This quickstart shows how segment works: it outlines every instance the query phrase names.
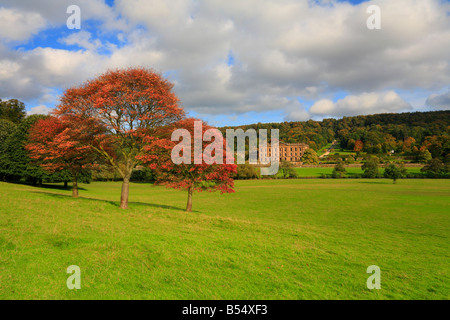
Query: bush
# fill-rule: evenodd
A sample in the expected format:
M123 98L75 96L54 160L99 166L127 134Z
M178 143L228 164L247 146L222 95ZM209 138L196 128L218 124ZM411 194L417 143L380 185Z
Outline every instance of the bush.
M450 169L448 164L444 164L440 159L435 158L428 161L427 164L421 170L425 175L426 177L431 178L445 178L449 177Z
M234 178L234 179L239 180L256 179L260 178L260 174L258 169L253 166L249 164L238 164L237 167L237 172Z
M291 162L286 161L282 160L280 164L279 171L279 177L284 178L296 178L298 177L297 172L294 168Z
M343 178L346 173L346 168L345 170L344 164L342 160L338 160L333 170L332 175L333 178Z
M133 170L130 180L131 181L138 182L142 182L155 181L157 177L156 173L150 169L148 168L144 168L140 169L137 169Z

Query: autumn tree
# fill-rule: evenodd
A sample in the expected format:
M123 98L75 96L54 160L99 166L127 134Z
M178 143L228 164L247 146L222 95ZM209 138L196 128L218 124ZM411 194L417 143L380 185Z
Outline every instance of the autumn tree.
M30 130L28 141L30 142L25 147L30 153L30 157L45 170L49 172L60 172L63 170L68 170L72 177L73 186L72 187L72 197L78 197L78 179L83 170L88 166L94 162L93 149L86 143L89 137L77 127L73 127L72 123L61 118L51 117L38 120Z
M406 137L404 140L402 148L402 151L406 153L411 153L415 143L416 143L416 140L414 138L410 137Z
M357 140L354 145L353 151L357 153L359 156L359 153L363 151L364 145L362 141L361 140Z
M157 147L146 147L150 153L139 158L153 169L158 170L158 174L157 183L165 185L170 188L178 189L187 191L188 195L186 211L191 212L194 192L209 191L219 191L222 193L230 193L234 192L234 184L233 177L237 172L237 166L234 164L226 164L226 143L219 130L212 128L198 120L190 118L181 121L176 124L176 128L182 130L180 136L175 133L171 137L173 141L169 144L160 145L159 148L165 152L157 151ZM196 144L193 139L198 139L200 149L196 151L194 147ZM183 162L174 161L174 157L179 159L183 158ZM200 157L196 162L196 154L200 153ZM174 144L182 139L180 143ZM196 123L201 125L196 127Z
M139 157L146 153L149 145L163 143L162 132L166 127L184 118L184 110L178 106L178 99L172 91L173 85L156 72L145 68L128 68L130 69L111 70L79 86L66 90L56 111L57 115L64 116L75 124L83 131L89 133L90 139L87 143L117 171L123 179L121 195L120 208L128 209L129 182L133 170L140 162Z

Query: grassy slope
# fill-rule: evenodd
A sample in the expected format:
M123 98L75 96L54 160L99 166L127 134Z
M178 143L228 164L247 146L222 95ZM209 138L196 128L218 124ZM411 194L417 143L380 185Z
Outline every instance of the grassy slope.
M71 191L0 183L0 299L103 299L107 298L180 299L444 299L450 299L449 250L450 219L449 210L450 181L446 180L401 180L395 185L389 180L320 180L237 181L237 193L226 195L205 193L194 195L194 213L184 214L186 195L178 191L142 184L131 184L130 210L122 211L116 207L121 185L117 183L95 183L83 186L80 200L68 197ZM381 267L382 290L369 291L366 287L366 268L373 263ZM73 264L81 266L82 290L67 290L65 268Z

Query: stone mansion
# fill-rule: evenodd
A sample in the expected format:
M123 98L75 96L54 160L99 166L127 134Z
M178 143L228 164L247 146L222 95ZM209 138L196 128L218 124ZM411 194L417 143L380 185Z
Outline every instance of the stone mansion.
M275 153L275 156L279 156L278 157L281 162L282 160L291 162L296 164L301 162L301 158L305 151L310 147L306 144L302 143L294 143L290 144L279 142L279 154ZM269 144L265 153L262 149L259 150L260 154L260 161L270 161L271 155L272 150Z

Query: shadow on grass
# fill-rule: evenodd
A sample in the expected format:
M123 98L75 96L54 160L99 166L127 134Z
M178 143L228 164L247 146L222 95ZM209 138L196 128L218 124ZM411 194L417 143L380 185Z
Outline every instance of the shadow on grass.
M163 209L180 211L184 211L184 209L183 208L166 205L155 204L140 202L129 202L129 205L135 205L151 207ZM120 201L112 201L108 200L100 199L85 197L80 197L76 199L78 199L84 201L97 201L109 204L118 208L119 208ZM74 199L71 195L67 195L61 194L42 191L31 191L34 193L44 194L53 197L61 199L68 199L66 198Z
M358 181L358 183L367 184L392 184L392 181L388 180L390 181Z
M42 186L28 182L12 181L8 181L7 183L11 184L24 185L36 188L43 189L48 189L61 190L68 191L72 190L72 186L70 186L64 187L64 185L48 184L42 184ZM78 187L79 190L85 191L86 189L82 187Z

